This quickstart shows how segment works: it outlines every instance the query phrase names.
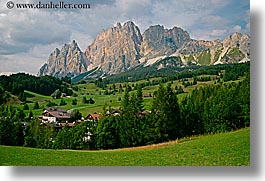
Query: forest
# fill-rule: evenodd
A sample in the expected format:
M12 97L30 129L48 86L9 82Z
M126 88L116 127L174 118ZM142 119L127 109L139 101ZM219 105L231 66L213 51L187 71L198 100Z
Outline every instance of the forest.
M128 85L125 89L120 109L120 115L106 114L112 110L111 104L103 106L103 114L101 120L87 121L83 122L71 128L66 126L65 128L59 131L55 129L53 125L41 125L39 120L32 120L23 113L23 110L16 110L9 106L2 104L0 108L0 145L15 145L31 147L57 149L90 149L94 150L103 149L111 149L140 146L164 142L194 135L200 135L231 131L250 126L250 63L229 66L221 76L223 81L216 82L216 84L208 85L199 88L195 88L191 93L187 94L179 100L177 95L183 93L179 89L172 86L170 81L160 81L157 89L154 93L151 104L151 110L144 110L143 101L142 85L137 85L135 91L131 91ZM241 75L245 78L237 82L226 82L230 80L235 80ZM1 98L4 93L3 88L0 89Z
M170 67L157 70L154 66L149 67L139 68L135 70L131 70L115 75L113 75L104 79L100 78L90 82L94 82L98 87L102 88L106 88L107 84L115 83L128 82L132 82L140 80L149 79L153 77L161 77L162 79L161 81L164 83L171 81L189 78L196 77L202 75L216 75L220 74L220 71L224 70L224 81L237 80L241 76L248 70L250 66L250 62L242 64L224 64L205 66L201 66L193 65L186 67L180 68L182 67ZM159 84L159 80L151 83L151 85L155 85Z
M25 101L26 100L26 96L24 92L24 90L26 90L30 91L44 95L51 95L54 91L58 89L62 92L66 93L68 95L72 95L73 91L69 88L69 83L71 83L71 79L67 77L61 79L54 77L48 76L36 77L36 76L23 73L19 73L17 74L13 74L9 76L5 76L5 75L0 76L0 89L7 91L12 94L18 96L18 97L21 101Z

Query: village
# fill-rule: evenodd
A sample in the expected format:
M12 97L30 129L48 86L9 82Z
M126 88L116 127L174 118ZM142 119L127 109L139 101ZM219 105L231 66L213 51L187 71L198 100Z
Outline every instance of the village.
M41 120L41 125L46 125L53 124L58 131L66 126L72 127L79 123L86 121L97 121L101 118L102 114L94 113L90 113L85 117L81 117L81 119L77 120L73 120L71 116L72 112L72 110L66 110L62 108L50 107L48 107L44 109L42 115L37 118L40 120ZM120 113L114 112L113 115L117 115Z

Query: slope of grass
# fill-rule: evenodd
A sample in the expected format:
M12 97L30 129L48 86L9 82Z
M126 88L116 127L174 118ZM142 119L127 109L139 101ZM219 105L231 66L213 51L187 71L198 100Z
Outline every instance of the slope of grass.
M77 96L75 97L72 96L63 98L67 105L59 106L61 99L54 99L50 96L46 96L25 90L27 98L27 103L30 110L25 110L26 117L32 110L34 117L40 116L49 101L56 103L58 106L67 110L73 109L77 109L81 112L83 116L87 116L90 113L98 113L102 112L103 105L106 104L110 105L114 108L118 108L121 106L123 95L124 97L124 92L115 92L115 95L111 94L112 95L105 95L105 90L99 88L93 83L89 83L85 84L81 84L75 85L78 87L78 91L74 91ZM197 85L192 85L184 88L181 81L177 80L172 82L172 87L174 90L176 86L182 86L185 92L185 93L177 95L180 101L184 97L194 89L208 85L214 85L214 80L206 82L202 82L198 81ZM152 86L147 86L143 88L143 94L145 95L143 104L145 109L150 110L151 108L152 98L148 96L150 94L153 96L154 91L158 89L158 85L150 85ZM82 102L83 97L86 97L87 99L92 98L96 102L93 104L86 104ZM148 82L147 80L140 80L142 81L131 82L127 83L133 88L137 84ZM15 103L11 105L23 110L23 105L20 101L20 103ZM39 103L40 109L33 109L34 103L37 101ZM72 105L72 100L77 98L77 105ZM126 83L116 83L116 87L120 87L118 86L121 84L123 88ZM114 84L108 84L106 89L109 91L110 87ZM193 82L193 78L188 78L187 81L189 82ZM209 77L213 79L218 77L214 75ZM153 78L149 81L157 80L160 78ZM240 80L241 80L245 77L241 77ZM239 80L233 81L238 82ZM231 82L226 83L232 83Z
M173 143L167 146L157 147L156 145L137 148L124 149L100 151L85 151L63 150L45 150L30 148L4 146L0 146L0 165L21 165L44 166L90 166L88 165L95 166L250 166L250 129L246 128L237 131L213 135L201 136L180 140L178 144Z
M198 62L202 65L209 65L211 62L210 56L211 58L210 51L209 50L205 50L207 51L203 51L200 55L199 53L198 60Z

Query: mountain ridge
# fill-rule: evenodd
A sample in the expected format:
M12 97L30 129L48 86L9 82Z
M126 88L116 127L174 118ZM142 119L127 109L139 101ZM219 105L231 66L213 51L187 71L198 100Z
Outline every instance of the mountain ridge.
M99 33L91 44L87 46L86 50L83 53L75 40L68 44L64 44L60 51L57 47L51 54L46 63L42 66L38 72L37 76L49 75L59 77L67 76L74 77L94 69L100 69L100 75L112 75L120 73L131 69L141 64L148 66L161 60L166 57L175 56L179 57L184 65L194 64L201 65L206 65L230 63L237 63L250 61L250 36L247 34L243 34L236 32L226 37L223 41L219 40L208 41L206 40L196 40L191 38L188 32L179 27L174 27L168 30L161 25L155 25L151 26L141 33L139 28L131 21L127 21L122 26L119 22L114 27L104 30ZM100 77L98 75L94 77Z

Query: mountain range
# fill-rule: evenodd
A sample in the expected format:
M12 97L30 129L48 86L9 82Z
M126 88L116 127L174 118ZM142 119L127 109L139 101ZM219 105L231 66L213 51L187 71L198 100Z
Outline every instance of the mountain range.
M97 35L94 41L88 46L83 53L74 39L70 44L64 44L60 51L57 47L51 54L46 63L38 70L38 76L51 75L49 76L62 77L67 76L74 77L84 73L88 76L92 76L96 73L97 77L118 74L134 68L140 65L144 67L156 64L158 69L162 68L167 64L159 64L158 62L168 57L178 57L182 63L169 64L172 66L187 66L191 64L202 65L206 65L232 63L237 63L250 61L250 37L248 34L234 33L226 37L223 41L219 40L210 41L202 40L196 40L191 38L188 32L179 27L174 27L171 29L167 29L160 25L151 26L141 34L140 30L131 20L122 25L118 23L113 27L103 31Z

